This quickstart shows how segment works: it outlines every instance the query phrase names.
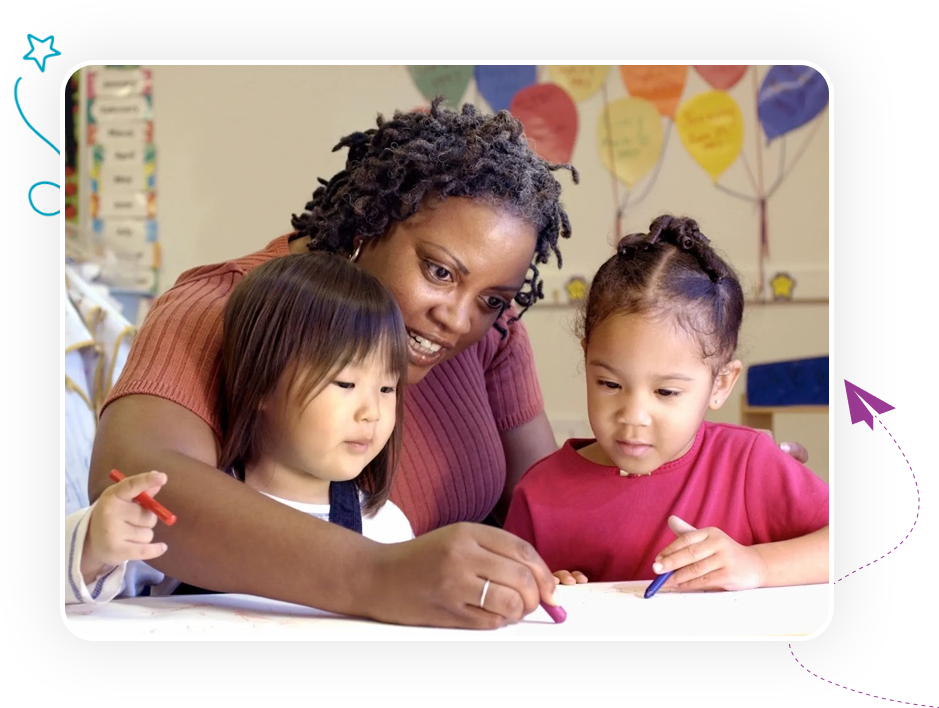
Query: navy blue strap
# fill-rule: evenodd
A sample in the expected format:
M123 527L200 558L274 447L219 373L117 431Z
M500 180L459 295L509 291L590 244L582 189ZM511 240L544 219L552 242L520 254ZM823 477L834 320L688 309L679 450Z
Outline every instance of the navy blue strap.
M329 487L330 505L329 521L333 523L361 534L362 530L362 522L359 492L354 480L331 482Z

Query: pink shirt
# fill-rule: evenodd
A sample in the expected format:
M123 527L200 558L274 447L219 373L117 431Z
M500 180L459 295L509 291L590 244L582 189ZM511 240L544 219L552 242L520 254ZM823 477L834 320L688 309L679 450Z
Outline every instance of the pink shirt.
M652 580L654 557L677 537L667 526L667 517L674 514L697 528L717 526L743 546L792 539L820 529L829 523L828 485L807 468L777 448L769 435L736 425L705 423L700 427L691 450L679 459L662 465L649 476L621 477L617 468L598 465L581 457L576 451L594 440L570 440L557 452L532 466L515 489L505 528L533 544L551 570L580 570L592 581Z
M456 521L481 521L494 509L505 483L506 464L500 433L528 422L543 411L543 402L527 332L520 321L508 327L509 334L504 340L493 327L482 340L458 356L433 368L420 384L406 388L403 453L390 497L406 514L416 535ZM272 241L265 249L238 259L194 268L182 274L174 286L155 301L136 337L125 366L102 409L121 396L136 394L156 395L179 404L203 419L220 436L219 413L217 409L223 310L229 294L244 275L262 262L289 254L287 234ZM502 317L514 316L511 310Z

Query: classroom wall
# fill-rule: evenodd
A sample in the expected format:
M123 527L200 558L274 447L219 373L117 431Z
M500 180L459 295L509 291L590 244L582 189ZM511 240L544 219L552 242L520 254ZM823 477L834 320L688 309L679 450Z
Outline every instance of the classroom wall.
M162 253L161 292L186 268L248 253L289 230L291 214L301 212L319 177L329 177L343 166L345 154L330 151L340 136L374 126L376 113L416 107L426 103L403 66L152 66L155 141L157 152L157 215ZM829 113L827 108L814 122L789 134L784 141L757 149L755 98L757 82L749 75L730 91L745 113L744 156L720 178L722 186L752 196L762 160L764 185L774 182L782 158L795 163L767 205L771 260L766 265L767 272L788 271L799 281L797 293L813 299L809 303L747 304L739 354L745 364L829 354L828 266L829 262ZM695 163L672 130L655 183L640 202L645 184L637 185L623 220L623 233L646 229L653 217L665 211L694 217L751 284L758 273L759 211L756 205L717 189L703 169ZM602 91L577 104L580 128L572 159L580 172L581 184L574 186L567 172L557 172L574 229L573 239L563 244L564 270L546 269L546 292L563 294L565 280L576 273L589 277L612 252L614 202L626 194L602 164L596 141L596 125L605 102L627 95L614 66ZM548 413L559 439L587 433L581 349L570 332L574 311L568 306L541 303L524 315L534 346ZM828 414L778 417L777 438L797 440L810 449L810 467L827 480L829 459ZM735 395L712 419L739 423L739 399ZM692 70L683 94L686 98L709 88ZM484 103L471 82L463 99Z

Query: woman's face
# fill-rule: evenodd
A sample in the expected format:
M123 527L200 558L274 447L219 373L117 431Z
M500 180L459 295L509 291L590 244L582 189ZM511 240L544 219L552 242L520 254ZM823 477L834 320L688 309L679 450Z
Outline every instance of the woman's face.
M510 303L523 284L535 250L537 234L530 223L499 208L466 198L451 197L441 201L428 201L408 220L394 223L386 236L363 245L358 263L382 282L394 296L402 312L408 333L408 384L417 383L438 363L454 357L486 334L505 305Z

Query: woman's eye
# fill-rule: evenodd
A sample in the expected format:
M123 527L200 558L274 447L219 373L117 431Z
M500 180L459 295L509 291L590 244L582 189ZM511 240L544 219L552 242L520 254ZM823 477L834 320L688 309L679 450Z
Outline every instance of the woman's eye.
M614 382L605 380L598 380L598 384L606 388L610 389L614 389L614 390L619 388L618 384Z
M448 281L452 279L450 271L446 268L437 264L427 261L427 267L430 274L434 279L442 281Z
M354 383L342 381L334 381L333 383L341 388L346 389L350 389L354 388Z
M489 309L496 310L503 309L508 307L508 303L501 298L494 296L489 296L484 298L484 302Z

